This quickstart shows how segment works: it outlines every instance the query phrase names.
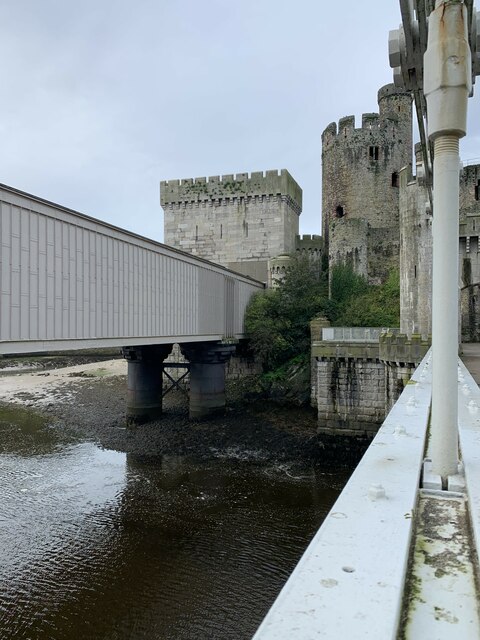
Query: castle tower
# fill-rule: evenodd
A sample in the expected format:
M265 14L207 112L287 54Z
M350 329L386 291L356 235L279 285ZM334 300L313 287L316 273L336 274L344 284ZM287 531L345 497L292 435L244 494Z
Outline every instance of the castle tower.
M399 170L411 162L412 144L412 130L411 95L389 84L379 89L378 96L379 113L362 114L362 128L355 128L355 118L350 116L340 119L339 124L331 123L322 134L322 218L323 234L328 248L330 268L339 263L350 263L356 272L364 276L373 284L383 282L392 268L399 266Z
M295 251L295 241L299 227L299 218L302 208L302 190L286 169L280 171L257 172L189 179L164 181L160 182L160 199L164 212L164 239L166 244L215 262L263 281L268 280L268 260L281 254L288 254Z
M295 247L295 254L298 256L306 256L311 263L317 263L319 272L321 271L324 255L324 240L322 236L306 234L301 236L296 236ZM268 284L269 288L273 288L278 287L280 282L284 279L291 264L293 253L280 255L271 258L268 262L268 276L269 274Z
M410 166L403 168L400 172L399 205L400 221L400 331L406 335L419 334L426 338L431 334L432 274L432 219L428 194L424 179L424 170L421 145L415 145L416 164L416 176L413 178Z

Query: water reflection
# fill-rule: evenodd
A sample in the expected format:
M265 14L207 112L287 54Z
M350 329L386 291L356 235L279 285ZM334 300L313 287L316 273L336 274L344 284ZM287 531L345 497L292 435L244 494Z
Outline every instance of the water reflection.
M250 638L346 479L346 472L324 473L319 467L226 460L202 461L177 457L141 458L100 449L91 443L64 443L52 436L49 453L45 453L45 426L24 426L21 419L16 426L40 453L33 456L7 446L0 458L0 475L5 495L0 507L0 547L3 551L0 572L0 637L38 639L114 639L159 638L163 639ZM0 430L0 440L10 440L6 432Z

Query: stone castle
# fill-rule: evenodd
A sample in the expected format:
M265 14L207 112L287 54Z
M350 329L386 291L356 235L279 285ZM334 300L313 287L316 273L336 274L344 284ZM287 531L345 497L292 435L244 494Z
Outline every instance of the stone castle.
M160 182L161 204L164 210L165 243L223 265L274 286L285 274L291 254L296 251L305 252L316 260L327 254L330 268L339 263L349 264L372 284L382 283L393 268L399 268L401 275L401 331L407 335L420 334L426 337L431 331L430 308L431 250L432 216L427 204L428 198L421 155L416 152L415 175L412 170L412 97L390 83L378 91L379 112L363 114L360 128L355 128L355 116L348 116L328 125L322 133L322 236L299 236L299 219L302 209L302 190L287 170L245 173ZM480 279L480 165L464 167L460 174L460 208L459 237L461 258L459 267L462 293L462 339L480 340L478 314Z
M333 328L333 339L324 338L325 323L320 318L312 323L312 405L317 407L319 430L323 434L372 435L398 397L427 348L431 325L432 217L421 151L417 144L413 164L411 95L389 84L378 91L379 113L363 114L360 128L355 128L355 117L349 116L327 126L322 135L322 236L298 236L299 218L302 207L302 191L287 170L168 181L161 183L161 202L165 215L165 242L183 250L214 261L274 286L285 276L293 252L301 252L316 260L328 255L329 267L346 263L373 284L383 283L393 268L400 270L401 329L375 338L339 338ZM459 267L462 341L480 341L480 164L460 169Z

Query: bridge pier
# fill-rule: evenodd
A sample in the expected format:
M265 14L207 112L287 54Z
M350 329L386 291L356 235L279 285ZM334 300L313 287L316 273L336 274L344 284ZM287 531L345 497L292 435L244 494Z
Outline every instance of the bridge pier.
M222 413L225 409L225 364L235 351L235 345L224 345L220 343L210 343L188 343L180 345L181 351L190 362L190 383L189 406L189 417L194 419L203 418L218 413Z
M159 417L162 412L162 384L163 380L162 371L162 362L170 354L173 344L164 345L148 345L122 348L122 352L128 363L127 386L127 403L126 414L127 424L141 424Z

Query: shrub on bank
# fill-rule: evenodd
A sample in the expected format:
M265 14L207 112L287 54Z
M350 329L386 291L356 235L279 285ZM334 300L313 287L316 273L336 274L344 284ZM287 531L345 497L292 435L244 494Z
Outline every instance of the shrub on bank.
M399 274L397 269L391 272L385 284L377 286L370 285L349 266L340 265L333 268L331 282L331 298L328 297L328 274L325 264L312 261L306 256L294 255L284 279L277 288L256 294L252 299L246 311L245 328L252 350L261 361L264 369L263 381L267 386L278 383L286 383L294 371L303 369L307 379L310 371L310 320L319 315L323 315L335 326L363 326L378 327L399 325Z

